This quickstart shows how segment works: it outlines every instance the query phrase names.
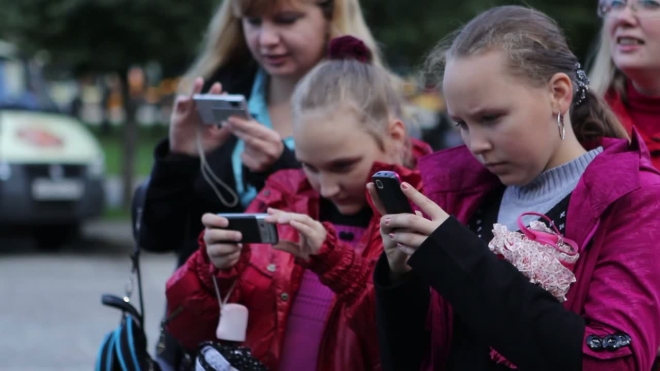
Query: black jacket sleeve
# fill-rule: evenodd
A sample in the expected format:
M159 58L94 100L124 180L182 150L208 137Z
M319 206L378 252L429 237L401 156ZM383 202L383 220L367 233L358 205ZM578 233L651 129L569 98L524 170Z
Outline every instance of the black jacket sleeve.
M184 233L188 218L188 207L191 203L193 184L196 178L200 176L200 159L196 157L169 153L169 140L159 142L154 152L154 164L146 192L139 236L140 246L148 251L159 252L166 252L177 251L181 246L184 240Z
M156 252L178 252L180 266L197 247L197 238L202 229L201 218L205 212L240 212L244 209L240 204L232 208L223 205L203 177L200 170L200 160L196 157L169 153L169 141L166 139L158 144L154 152L154 164L146 192L139 235L139 243L144 249ZM249 98L258 65L251 59L247 62L241 58L218 69L212 76L205 80L204 92L208 91L213 83L221 81L224 91L233 94L242 94ZM206 155L208 165L223 182L233 187L235 183L231 161L231 154L237 139L232 136L229 141ZM232 197L221 187L217 188L230 201Z
M282 153L275 163L267 170L262 172L252 172L244 166L244 172L247 183L259 190L263 188L268 177L280 170L300 168L301 166L297 160L294 152L285 145Z
M376 316L378 328L378 336L382 369L386 371L396 371L419 370L430 343L429 333L426 329L426 321L430 298L430 288L414 272L409 274L401 281L394 284L390 281L390 269L384 253L378 261L374 273L374 281L376 296Z
M586 322L578 315L567 310L554 297L541 287L533 284L510 263L497 257L484 242L454 218L452 216L433 232L411 257L408 263L419 276L430 284L441 296L451 304L453 309L473 331L510 361L523 370L580 370L582 366L582 344Z

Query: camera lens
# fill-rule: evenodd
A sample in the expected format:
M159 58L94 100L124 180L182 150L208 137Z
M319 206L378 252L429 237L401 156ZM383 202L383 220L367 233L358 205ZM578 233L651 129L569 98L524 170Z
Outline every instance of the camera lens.
M377 188L382 189L383 187L383 185L381 181L380 180L376 180L375 183L377 187Z

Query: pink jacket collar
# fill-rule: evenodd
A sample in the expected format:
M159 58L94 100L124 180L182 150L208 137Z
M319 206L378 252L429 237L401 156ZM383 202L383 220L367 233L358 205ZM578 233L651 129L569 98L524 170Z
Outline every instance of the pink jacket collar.
M617 199L640 187L640 171L659 173L653 168L648 151L638 132L633 129L631 142L625 139L605 138L599 143L605 149L587 168L572 195L567 216L567 224L566 237L573 239L582 247L586 243L604 211ZM497 177L484 168L474 157L465 146L459 146L431 154L420 159L418 164L426 194L449 213L457 217L461 222L466 223L490 192L503 186Z

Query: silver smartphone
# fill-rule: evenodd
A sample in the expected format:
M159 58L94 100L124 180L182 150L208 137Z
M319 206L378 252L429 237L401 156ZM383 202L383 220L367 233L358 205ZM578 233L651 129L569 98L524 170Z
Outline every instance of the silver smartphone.
M242 235L241 243L253 243L276 244L278 243L279 239L276 225L265 221L265 217L269 214L261 213L221 213L220 216L228 219L229 223L227 229L229 230L240 231Z
M196 102L198 111L203 123L207 125L219 125L231 116L235 116L247 119L250 117L245 96L238 94L195 94L192 99Z

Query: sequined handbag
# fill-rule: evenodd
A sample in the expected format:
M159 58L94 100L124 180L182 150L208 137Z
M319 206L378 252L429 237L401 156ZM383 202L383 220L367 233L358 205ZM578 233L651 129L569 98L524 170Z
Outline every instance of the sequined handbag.
M268 371L266 367L252 355L249 348L236 345L223 344L215 341L211 341L201 343L198 348L198 354L196 360L195 371Z

